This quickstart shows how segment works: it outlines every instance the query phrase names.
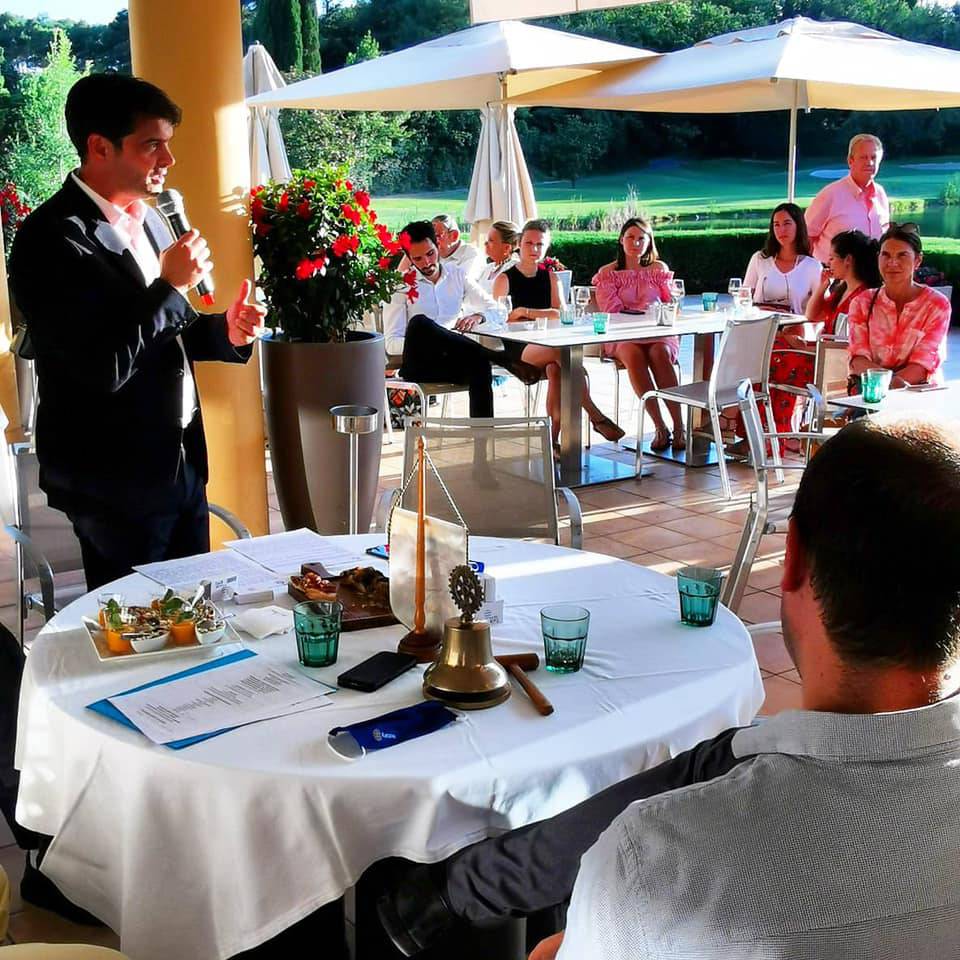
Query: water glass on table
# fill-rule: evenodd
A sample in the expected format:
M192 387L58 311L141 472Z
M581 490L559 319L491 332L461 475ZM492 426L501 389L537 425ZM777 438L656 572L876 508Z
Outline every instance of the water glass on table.
M591 297L591 291L589 286L576 286L574 289L574 302L577 308L578 315L583 316L585 313Z
M294 609L294 621L299 661L306 667L322 667L334 664L337 660L343 605L336 601L308 601L298 604Z
M677 571L677 583L679 595L681 621L688 625L701 627L713 624L717 610L723 577L723 573L717 569L697 566L686 566Z
M576 308L566 304L560 307L560 322L562 326L571 326L575 324L576 320Z
M683 279L671 278L670 284L671 299L677 304L679 308L682 304L686 294L685 287L685 283Z
M742 278L729 278L728 285L728 292L735 302L738 293L742 285Z
M607 323L609 318L609 314L604 312L597 312L592 315L593 326L594 334L599 335L605 334L607 329Z
M741 285L735 298L735 307L739 312L747 311L753 306L753 291L751 287L745 285Z
M718 308L719 294L715 292L703 292L701 296L702 304L702 308L704 312L716 312Z
M588 609L578 606L561 604L544 607L541 611L541 622L545 653L545 666L548 671L556 673L569 673L579 671L582 667L589 627L590 613Z
M861 373L861 386L863 400L868 403L879 403L884 399L889 389L892 378L892 371L884 368L870 368Z

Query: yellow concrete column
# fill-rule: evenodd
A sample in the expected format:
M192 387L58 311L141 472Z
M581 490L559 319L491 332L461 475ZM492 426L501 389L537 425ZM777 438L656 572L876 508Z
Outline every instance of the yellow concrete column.
M129 10L133 73L161 87L183 109L183 120L171 144L176 161L167 183L183 193L190 223L202 232L211 247L218 309L223 310L234 300L243 278L253 277L253 251L243 206L250 186L249 154L243 84L240 5L234 0L130 0ZM257 353L246 366L217 363L199 364L197 375L210 457L209 499L236 512L256 535L268 532L263 423ZM212 532L216 540L225 532L216 520Z
M7 275L5 267L4 238L0 229L0 405L6 421L4 429L5 440L10 443L17 442L24 439L21 421L14 355L10 351L12 339L12 324Z

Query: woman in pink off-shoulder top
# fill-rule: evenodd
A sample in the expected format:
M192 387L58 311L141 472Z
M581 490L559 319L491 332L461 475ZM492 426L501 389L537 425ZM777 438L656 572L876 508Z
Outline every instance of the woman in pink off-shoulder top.
M669 301L672 274L666 264L659 259L652 228L643 218L630 218L621 228L616 262L601 267L591 282L596 286L596 300L601 311L613 313L640 313L656 300ZM676 386L678 382L675 366L679 353L679 338L674 335L638 342L618 342L603 345L603 356L615 358L627 371L633 388L639 398L650 389ZM646 405L647 413L655 425L655 435L650 445L652 450L661 451L672 445L674 449L682 449L686 443L680 406L675 403L666 403L673 423L672 441L657 400L651 398Z

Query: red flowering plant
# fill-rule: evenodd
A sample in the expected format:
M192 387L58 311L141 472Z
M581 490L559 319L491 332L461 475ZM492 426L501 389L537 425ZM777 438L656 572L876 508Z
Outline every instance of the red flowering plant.
M13 183L9 182L0 187L0 220L2 224L4 247L8 257L12 244L14 235L30 211L30 207L26 204Z
M539 269L554 272L560 272L566 270L566 267L557 259L553 257L544 257L539 264Z
M295 171L287 183L271 182L251 190L250 213L254 250L261 262L259 281L270 308L267 321L285 340L311 342L343 342L368 310L389 299L406 281L393 266L403 246L386 227L378 222L369 194L351 181L345 166L323 165L309 171Z

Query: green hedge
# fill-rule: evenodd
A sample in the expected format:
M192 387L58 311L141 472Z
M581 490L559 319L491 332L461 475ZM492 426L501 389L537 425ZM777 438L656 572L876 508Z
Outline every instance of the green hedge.
M728 278L735 276L742 277L752 254L762 246L764 231L727 229L687 232L657 231L657 242L661 257L685 280L688 292L695 293L710 290L726 292ZM574 284L587 284L600 266L613 260L616 253L617 235L610 233L584 232L557 232L553 237L550 252L573 271ZM954 306L960 305L960 239L932 237L924 240L925 256L928 263L942 271L954 288Z

